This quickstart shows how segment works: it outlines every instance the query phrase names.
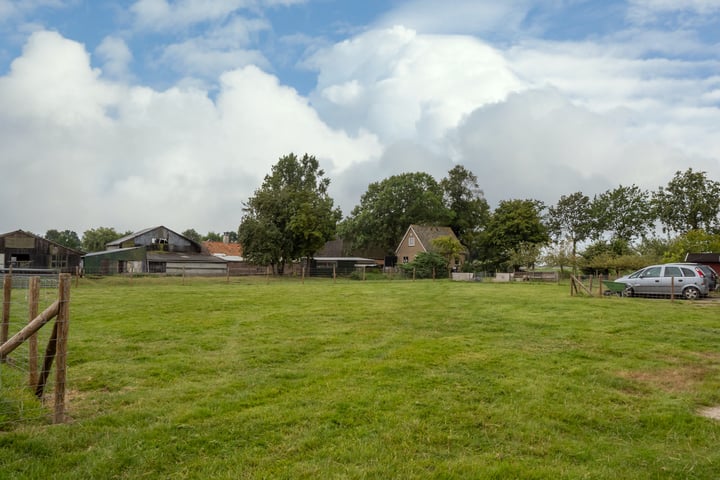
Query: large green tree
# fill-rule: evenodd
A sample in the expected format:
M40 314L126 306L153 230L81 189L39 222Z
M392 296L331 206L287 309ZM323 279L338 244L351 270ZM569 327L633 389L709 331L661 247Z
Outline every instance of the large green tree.
M555 205L548 208L548 226L551 234L557 241L568 239L571 245L571 260L573 267L573 271L576 271L577 247L578 242L584 241L591 235L595 222L591 212L591 202L589 197L580 192L576 192L567 196L563 195ZM528 251L527 247L521 251Z
M370 184L367 190L361 197L360 204L355 207L348 218L343 222L342 233L344 237L352 240L353 248L366 251L381 251L389 253L394 251L409 225L414 224L447 225L451 218L451 213L443 202L443 190L435 179L427 173L415 172L392 176L384 180Z
M84 232L82 242L83 250L87 252L93 252L106 250L105 249L106 244L122 237L124 234L119 233L112 227L99 227L94 229L90 229Z
M598 239L604 233L608 233L611 239L630 242L638 238L644 238L654 225L655 215L650 199L650 193L634 185L630 186L619 186L594 197L592 204L592 214L596 222L595 232Z
M658 191L654 193L652 201L656 211L657 217L667 232L685 233L691 230L704 230L712 233L720 231L720 182L707 178L706 172L697 172L690 168L684 172L677 171L673 179L664 187L660 187Z
M49 240L72 249L78 250L82 250L82 243L79 237L76 232L70 230L66 230L60 231L53 229L47 231L45 235L45 239Z
M198 243L202 243L202 235L198 233L195 229L190 228L180 233L187 238L194 241Z
M451 216L449 225L460 241L467 245L472 244L474 235L487 223L490 212L490 208L478 183L477 177L470 171L461 165L457 165L449 171L447 177L440 181L440 185L443 191L445 205L450 211Z
M301 159L292 153L280 158L266 177L262 185L245 204L243 219L238 231L238 238L243 247L243 255L252 262L270 266L281 275L287 262L305 257L309 258L329 240L335 237L337 223L341 217L341 209L334 207L333 199L328 195L329 180L324 173L315 157L305 154Z
M514 199L501 201L490 217L487 227L480 238L481 263L487 268L499 270L508 268L515 269L523 265L512 259L517 258L514 254L520 250L528 251L528 244L539 246L547 244L550 239L547 226L543 223L544 204L540 201L529 199ZM527 264L528 260L524 258L522 263Z

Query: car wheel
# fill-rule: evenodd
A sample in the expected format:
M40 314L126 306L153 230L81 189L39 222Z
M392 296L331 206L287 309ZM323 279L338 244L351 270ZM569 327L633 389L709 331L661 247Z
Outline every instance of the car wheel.
M701 293L698 288L692 287L687 287L683 292L683 298L687 300L696 300L700 298L701 297Z
M632 297L634 294L633 288L629 286L628 286L623 290L622 295L622 296L627 297Z

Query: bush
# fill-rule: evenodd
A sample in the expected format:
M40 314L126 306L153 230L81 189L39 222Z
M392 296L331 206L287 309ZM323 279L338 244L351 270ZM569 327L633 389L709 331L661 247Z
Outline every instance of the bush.
M422 252L417 255L413 262L401 265L402 270L408 275L413 275L413 268L415 271L415 278L423 279L424 278L433 278L433 272L435 272L435 276L445 277L447 274L447 260L439 254L431 252Z

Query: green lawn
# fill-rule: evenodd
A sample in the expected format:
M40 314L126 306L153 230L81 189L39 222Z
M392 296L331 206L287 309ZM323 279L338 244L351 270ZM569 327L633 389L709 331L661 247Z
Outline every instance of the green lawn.
M311 478L472 478L613 479L718 478L720 470L720 422L696 415L701 407L720 405L720 304L647 299L570 297L568 285L465 283L442 281L291 281L191 279L83 280L72 292L69 356L69 424L51 425L41 417L0 429L0 478L199 478ZM0 398L14 376L3 364Z

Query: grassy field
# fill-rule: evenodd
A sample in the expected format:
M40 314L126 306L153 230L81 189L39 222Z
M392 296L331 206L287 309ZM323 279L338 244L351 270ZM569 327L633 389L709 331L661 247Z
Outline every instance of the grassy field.
M568 285L461 283L442 281L326 281L192 280L183 285L180 279L84 280L72 292L69 365L69 424L51 425L41 419L14 424L0 434L0 478L307 479L346 478L436 478L613 479L718 478L720 467L720 423L697 415L701 407L720 405L720 303L639 299L570 297ZM3 381L7 383L9 367L3 365Z

